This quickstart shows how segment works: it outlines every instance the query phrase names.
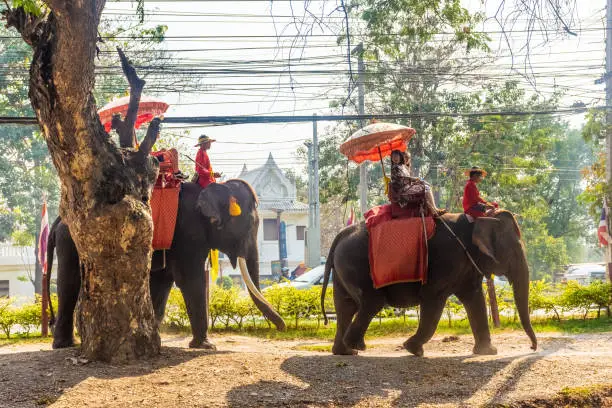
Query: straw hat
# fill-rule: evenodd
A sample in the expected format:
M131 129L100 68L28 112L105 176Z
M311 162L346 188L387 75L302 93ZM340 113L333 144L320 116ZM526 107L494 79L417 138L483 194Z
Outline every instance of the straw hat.
M470 173L474 172L479 173L483 176L481 177L486 177L487 173L486 170L483 169L477 166L473 166L471 169L467 170L466 170L464 174L467 176L470 176Z
M193 147L197 147L205 143L209 142L213 142L217 141L215 139L211 139L209 136L205 135L200 135L202 136L199 136L197 144Z

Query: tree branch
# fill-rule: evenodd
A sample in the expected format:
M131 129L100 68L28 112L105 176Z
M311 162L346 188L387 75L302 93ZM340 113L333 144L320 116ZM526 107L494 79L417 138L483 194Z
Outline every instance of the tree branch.
M139 105L143 89L146 82L138 77L135 69L131 64L122 50L118 46L117 49L121 62L122 68L130 86L130 99L126 116L122 121L118 116L114 116L110 126L118 132L120 141L120 147L125 148L129 147L133 148L135 144L135 132L134 127L137 117Z
M139 153L144 156L150 155L149 154L158 137L160 132L160 128L161 120L160 118L154 118L149 125L146 135L142 141L139 147Z
M48 14L43 14L38 17L25 11L23 7L19 7L12 9L8 8L2 11L2 15L6 22L8 27L14 27L21 35L24 41L30 46L35 47L39 40L45 28L47 21Z

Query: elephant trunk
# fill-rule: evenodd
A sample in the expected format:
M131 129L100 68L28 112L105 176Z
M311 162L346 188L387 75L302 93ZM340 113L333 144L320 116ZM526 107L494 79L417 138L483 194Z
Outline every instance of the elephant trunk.
M266 301L259 289L259 267L257 258L253 259L250 257L248 261L248 268L247 263L243 258L238 258L239 267L242 277L247 287L252 300L265 317L275 325L279 331L284 331L286 328L286 324L282 318L274 309L270 303ZM255 279L251 278L255 275Z
M515 303L522 326L531 341L531 349L536 350L537 348L537 340L530 321L529 310L529 270L523 254L523 259L517 270L518 273L512 283Z

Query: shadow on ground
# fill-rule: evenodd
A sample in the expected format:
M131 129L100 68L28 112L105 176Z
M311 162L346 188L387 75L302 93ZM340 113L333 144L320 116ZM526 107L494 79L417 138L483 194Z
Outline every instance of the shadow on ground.
M262 381L230 390L227 396L228 405L232 407L261 406L289 406L293 407L320 406L353 406L359 404L409 407L424 403L472 406L468 400L474 396L495 377L503 371L501 384L497 384L491 395L482 402L486 404L496 401L501 395L513 390L522 376L535 362L565 345L563 341L556 340L542 343L542 351L506 357L479 357L471 355L422 358L412 356L390 357L360 356L302 356L290 357L280 366L284 372L301 380L306 385L302 387L279 381Z
M176 366L205 355L224 354L229 352L209 351L177 348L171 347L162 347L160 355L155 358L129 365L117 366L94 362L84 364L78 361L79 349L75 348L56 350L35 351L0 355L0 406L17 407L32 407L48 405L56 400L68 389L91 377L102 379L109 379L142 376L163 368Z

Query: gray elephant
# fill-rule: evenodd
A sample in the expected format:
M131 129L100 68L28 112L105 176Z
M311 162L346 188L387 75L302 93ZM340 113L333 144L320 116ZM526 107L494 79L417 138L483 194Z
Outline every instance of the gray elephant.
M207 312L207 283L204 277L203 269L206 258L211 249L218 249L227 255L234 268L238 264L252 299L264 316L274 323L279 330L285 330L285 322L259 292L259 259L257 236L259 221L256 195L251 186L242 180L230 180L222 184L212 184L204 189L193 183L183 183L179 198L179 207L171 250L153 252L150 280L150 288L153 305L158 322L163 318L169 293L175 282L184 297L191 325L193 338L188 345L193 348L214 348L207 340L208 323ZM81 284L78 255L67 226L58 218L54 223L50 232L47 254L49 269L52 265L54 247L58 257L58 277L57 281L58 313L53 332L53 348L72 347L74 326L73 315ZM235 198L242 210L240 216L230 216L229 207L231 197Z
M482 285L483 276L477 271L456 239L438 219L434 236L428 242L429 263L427 283L400 283L375 290L370 274L368 255L368 232L364 222L347 227L338 234L331 246L325 269L322 297L322 307L328 280L333 269L334 276L334 301L337 317L337 328L332 353L337 354L357 354L357 350L365 350L364 336L371 320L385 305L402 308L420 305L420 319L417 332L404 343L404 348L418 356L423 356L423 345L430 340L436 329L448 297L454 294L464 304L475 340L473 352L477 354L496 354L496 349L492 346L487 317L487 310ZM442 217L465 246L483 273L507 277L513 288L515 302L522 325L531 342L531 349L537 349L537 341L530 322L528 307L529 281L529 271L518 225L512 213L503 210L493 218L479 218L470 224L463 214L447 214Z

